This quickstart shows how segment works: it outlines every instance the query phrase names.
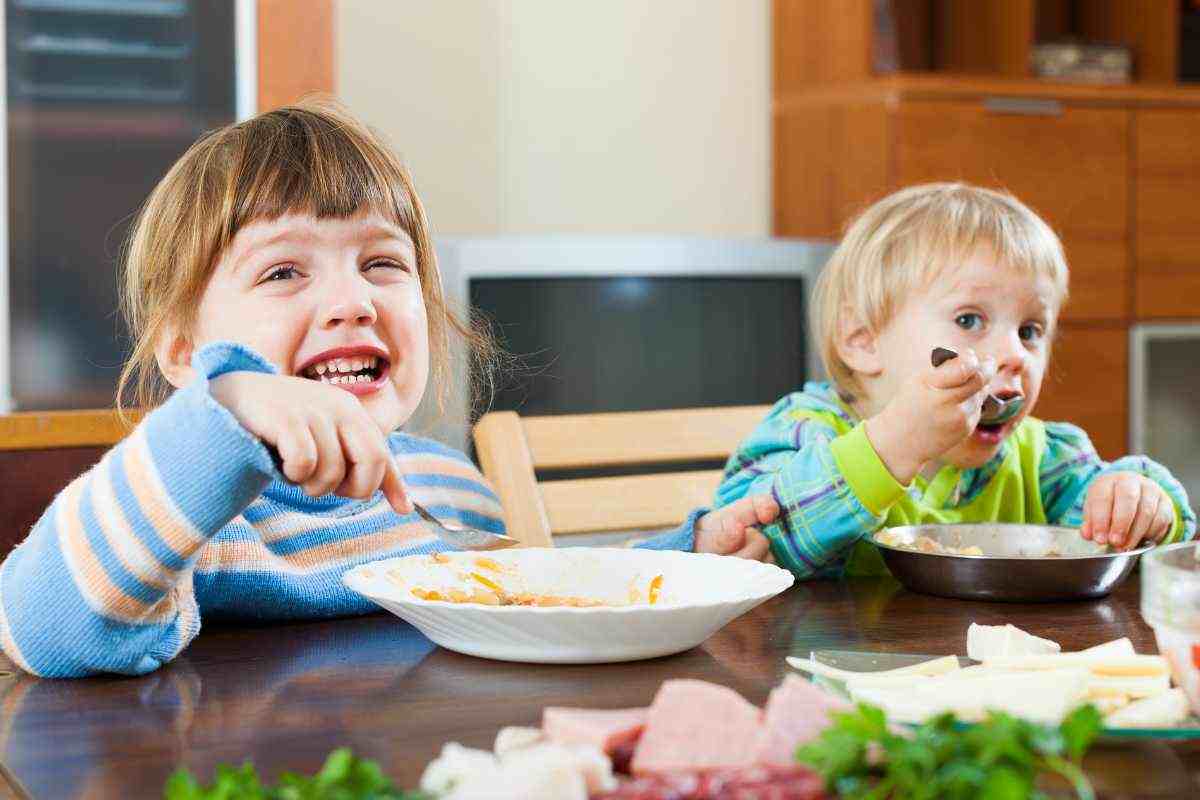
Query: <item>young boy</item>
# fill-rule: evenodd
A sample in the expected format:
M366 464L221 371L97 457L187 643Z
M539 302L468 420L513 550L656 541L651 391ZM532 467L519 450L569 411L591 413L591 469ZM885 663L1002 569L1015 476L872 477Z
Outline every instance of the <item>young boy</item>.
M1128 456L1109 464L1099 458L1084 431L1067 423L1042 422L1030 416L1042 384L1058 315L1067 294L1068 272L1059 239L1037 215L1009 194L959 184L931 184L904 189L874 204L854 222L815 285L812 324L831 383L807 383L802 391L784 397L730 459L715 502L719 507L751 494L771 493L780 508L779 521L764 528L777 561L801 577L886 572L876 549L864 541L880 528L921 523L1024 522L1080 527L1083 538L1118 548L1133 548L1144 541L1171 542L1192 537L1196 521L1182 486L1160 465L1142 456ZM1020 404L1020 412L1005 422L981 421L981 409L988 394ZM934 348L947 348L959 354L935 367L930 357Z

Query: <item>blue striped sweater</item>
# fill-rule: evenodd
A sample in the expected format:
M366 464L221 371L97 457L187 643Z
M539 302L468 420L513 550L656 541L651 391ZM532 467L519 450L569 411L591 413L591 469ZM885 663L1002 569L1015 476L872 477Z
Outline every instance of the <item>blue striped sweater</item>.
M103 673L144 674L175 658L199 632L202 619L303 619L362 614L379 609L341 584L341 574L359 564L389 557L435 552L446 548L415 515L397 516L379 491L367 501L328 495L313 499L281 476L264 445L208 394L209 381L223 373L241 370L276 372L273 366L243 346L219 342L199 350L193 361L197 378L148 415L129 436L59 494L27 537L0 565L0 647L19 667L40 676L75 677ZM503 533L500 502L466 456L435 441L395 432L388 440L411 497L440 517ZM692 549L695 514L681 527L645 543L650 548Z

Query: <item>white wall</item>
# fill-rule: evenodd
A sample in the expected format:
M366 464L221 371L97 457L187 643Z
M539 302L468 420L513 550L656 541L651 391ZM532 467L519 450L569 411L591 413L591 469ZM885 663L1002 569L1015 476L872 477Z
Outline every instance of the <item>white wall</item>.
M339 0L337 16L339 92L351 108L384 132L409 163L437 233L640 232L721 235L766 235L770 228L770 11L768 0L444 0L433 1Z

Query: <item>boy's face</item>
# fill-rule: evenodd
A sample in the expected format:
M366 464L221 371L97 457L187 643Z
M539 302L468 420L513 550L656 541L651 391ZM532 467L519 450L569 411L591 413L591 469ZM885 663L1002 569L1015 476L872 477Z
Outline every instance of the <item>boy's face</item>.
M868 393L877 410L895 396L902 382L918 372L929 369L932 348L949 347L961 353L971 348L981 361L994 359L997 373L988 385L988 391L1002 399L1017 396L1024 397L1022 412L999 426L978 426L970 436L943 456L943 460L960 468L977 468L995 456L1004 440L1031 411L1039 395L1049 356L1049 337L1053 332L1059 300L1051 280L998 265L989 250L979 250L963 263L948 266L929 287L912 292L895 317L876 339L883 371L870 382Z
M427 319L413 242L407 233L378 215L365 213L346 219L319 219L309 214L290 214L274 220L253 222L240 230L223 253L200 302L193 342L196 349L210 341L229 340L247 345L278 366L282 373L326 382L356 395L384 433L394 430L409 419L423 395L428 375L428 340Z

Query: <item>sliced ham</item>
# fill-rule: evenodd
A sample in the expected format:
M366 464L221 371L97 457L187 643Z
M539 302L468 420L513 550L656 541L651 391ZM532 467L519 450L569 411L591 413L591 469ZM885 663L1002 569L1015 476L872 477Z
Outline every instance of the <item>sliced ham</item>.
M755 763L790 766L795 764L795 752L798 747L815 739L831 723L830 712L851 709L849 703L794 675L788 675L780 685L771 691L763 716L763 727L754 756Z
M543 710L542 732L550 742L567 745L591 745L610 755L636 741L641 734L646 721L647 709L642 708L607 710L555 707L548 707Z
M753 766L710 771L706 773L680 773L647 775L624 782L616 789L610 792L593 796L591 800L828 800L822 777L802 766L795 765L786 767Z
M663 682L649 709L645 726L634 754L631 771L635 775L679 771L703 770L754 764L761 737L761 711L729 688L697 680L671 680Z

